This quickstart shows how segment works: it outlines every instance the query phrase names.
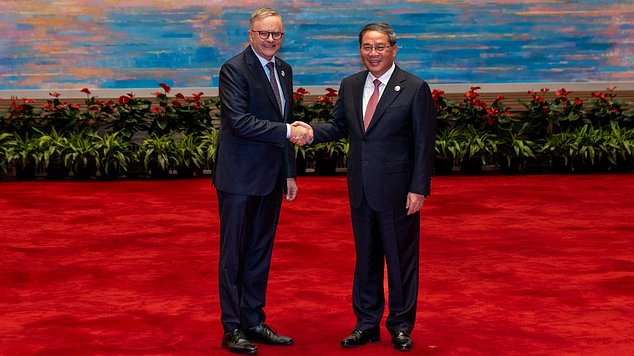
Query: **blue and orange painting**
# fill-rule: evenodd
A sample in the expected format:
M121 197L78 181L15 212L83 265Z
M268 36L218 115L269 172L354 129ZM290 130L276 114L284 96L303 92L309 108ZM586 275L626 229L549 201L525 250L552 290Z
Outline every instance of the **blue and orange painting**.
M412 0L402 1L380 0L290 0L268 2L284 15L286 36L280 55L294 66L296 85L336 85L344 77L360 69L357 34L364 24L378 21L391 23L399 37L398 64L432 83L496 83L634 81L634 2L630 0L528 0L524 1L504 0ZM154 88L160 81L179 87L217 87L217 74L223 62L240 51L246 45L249 14L262 2L249 0L1 0L0 9L0 90L92 87L97 88Z

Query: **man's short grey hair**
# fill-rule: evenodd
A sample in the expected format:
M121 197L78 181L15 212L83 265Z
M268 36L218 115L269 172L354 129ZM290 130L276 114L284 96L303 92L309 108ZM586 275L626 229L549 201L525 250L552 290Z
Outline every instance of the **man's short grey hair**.
M263 8L259 8L253 11L250 18L250 27L252 27L255 21L259 20L273 16L282 17L280 13L272 8L264 7Z
M390 45L395 45L397 40L395 31L389 24L385 23L372 23L365 25L362 29L359 34L359 45L362 45L362 40L365 33L369 31L374 31L382 33L388 36L388 40Z

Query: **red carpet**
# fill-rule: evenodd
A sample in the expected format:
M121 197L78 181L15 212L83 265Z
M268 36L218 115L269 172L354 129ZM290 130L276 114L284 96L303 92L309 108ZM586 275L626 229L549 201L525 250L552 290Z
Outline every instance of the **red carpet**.
M421 291L413 355L634 355L634 174L613 175L443 176L434 178L433 195L424 205L421 265ZM230 355L220 349L221 330L217 297L218 216L215 195L208 179L186 180L94 182L1 182L0 192L0 355ZM344 351L338 343L354 326L350 297L354 257L344 177L299 177L300 193L297 201L284 204L279 234L274 251L267 311L270 325L296 339L294 347L260 346L260 355L378 355L395 354L383 327L382 342Z

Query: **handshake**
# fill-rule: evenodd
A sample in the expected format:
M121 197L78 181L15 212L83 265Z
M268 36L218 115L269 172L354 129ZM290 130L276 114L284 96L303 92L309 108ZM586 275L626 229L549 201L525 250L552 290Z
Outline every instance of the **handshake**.
M291 124L291 134L289 140L294 144L299 146L303 146L312 142L314 134L312 127L306 123L301 121L296 121Z

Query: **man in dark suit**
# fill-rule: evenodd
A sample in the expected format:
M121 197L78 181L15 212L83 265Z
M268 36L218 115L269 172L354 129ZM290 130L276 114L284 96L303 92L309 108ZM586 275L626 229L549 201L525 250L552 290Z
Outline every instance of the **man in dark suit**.
M286 139L306 133L304 128L288 124L292 111L292 69L288 64L275 56L282 43L284 32L281 15L271 8L260 8L252 13L248 33L250 46L222 66L219 76L219 95L221 102L221 126L213 176L218 198L220 221L219 290L222 322L224 330L222 347L236 353L257 353L257 347L251 342L261 342L274 345L289 345L294 342L290 337L279 335L265 323L264 307L273 243L284 193L288 201L296 198L294 146Z
M366 70L345 78L341 83L332 119L324 124L313 126L314 132L313 143L350 138L347 176L356 254L356 261L353 290L353 307L357 320L355 330L340 343L346 348L380 340L379 324L384 311L384 260L387 265L389 296L386 326L391 334L394 348L407 352L414 346L410 334L414 325L418 291L419 259L420 210L430 191L435 132L435 111L429 86L426 82L395 65L394 61L398 48L394 31L387 23L374 23L364 26L359 35L360 55ZM298 145L311 140L309 135L301 140L294 140Z

